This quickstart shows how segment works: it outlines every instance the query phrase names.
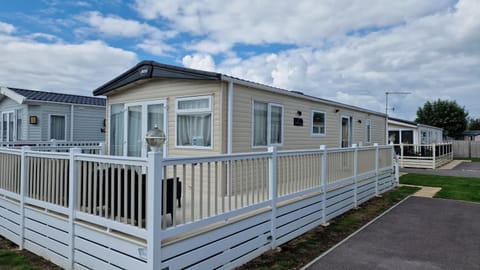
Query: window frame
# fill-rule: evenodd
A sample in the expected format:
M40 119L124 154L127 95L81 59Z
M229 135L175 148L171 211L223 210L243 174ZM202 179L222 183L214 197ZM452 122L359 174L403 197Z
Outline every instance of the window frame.
M370 118L368 118L366 119L365 132L365 139L366 143L372 143L372 122Z
M251 109L252 109L251 118L251 145L252 149L265 148L272 146L283 146L285 139L284 132L285 128L285 124L284 117L285 119L284 110L284 105L279 103L267 102L259 100L252 100ZM254 133L255 123L254 125L255 102L267 104L267 145L254 145ZM271 144L271 108L273 106L281 108L281 143Z
M311 116L310 135L313 137L325 137L327 132L326 117L326 112L321 110L312 110L311 115ZM322 133L315 133L313 132L314 122L314 114L317 113L322 113L324 116L324 132Z
M67 129L68 131L67 124L67 115L65 114L49 114L48 119L48 140L51 140L55 138L50 137L52 136L51 131L52 125L52 116L60 116L64 118L64 123L65 121L64 128L64 138L63 140L55 139L56 141L67 141Z
M213 95L201 95L197 96L175 97L175 117L174 121L175 135L175 148L184 149L203 149L210 150L214 148L214 113L213 106L214 108L213 99ZM204 114L208 112L211 116L210 122L210 132L211 136L210 141L210 146L204 146L182 145L178 145L178 115L195 115ZM178 109L179 102L183 101L200 100L203 99L208 99L208 105L209 105L207 109Z
M148 126L148 105L163 105L164 109L163 114L164 127L159 127L164 131L166 138L163 148L163 156L166 157L167 156L168 134L168 120L167 99L157 99L149 101L125 102L120 102L112 103L108 104L108 132L109 154L111 149L111 140L112 132L111 128L112 106L117 105L123 105L123 122L124 126L122 136L123 136L122 149L123 154L117 156L128 156L128 108L134 106L141 106L141 113L142 117L141 122L142 129L141 133L141 137L144 138L146 134ZM141 157L146 157L148 152L146 142L142 142L141 153Z

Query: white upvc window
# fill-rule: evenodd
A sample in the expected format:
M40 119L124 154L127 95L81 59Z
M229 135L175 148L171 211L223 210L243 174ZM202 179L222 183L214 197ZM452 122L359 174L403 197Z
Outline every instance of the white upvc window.
M371 135L371 126L372 124L371 119L367 119L366 122L366 141L367 143L371 143L372 142Z
M1 119L0 134L0 141L6 142L10 142L18 140L17 139L17 124L19 124L15 121L16 115L17 114L13 111L10 111L6 112L2 112L0 115Z
M146 157L150 150L145 141L145 136L148 130L157 127L163 130L168 138L168 131L166 128L166 104L165 100L148 101L129 103L111 104L110 109L109 138L109 150L110 155L142 157ZM166 156L166 145L164 145L163 152Z
M66 119L66 115L60 115L50 114L49 117L49 132L48 136L49 140L53 139L62 141L66 140L67 134Z
M311 135L314 136L322 136L326 135L326 113L322 111L313 110L312 113L311 131Z
M254 101L253 103L252 126L252 147L271 146L279 146L283 144L283 131L284 127L283 122L283 106L278 104L268 103L264 102Z
M213 148L213 100L212 96L198 96L194 97L185 97L176 99L176 147L183 148L194 148L209 149Z

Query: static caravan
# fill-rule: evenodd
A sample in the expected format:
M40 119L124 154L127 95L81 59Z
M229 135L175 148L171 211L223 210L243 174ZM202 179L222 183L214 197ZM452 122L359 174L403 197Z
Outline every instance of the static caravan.
M270 146L277 146L281 150L318 148L321 144L330 147L348 147L354 144L364 145L385 144L386 115L381 113L311 96L295 91L289 91L237 78L222 74L168 65L145 60L92 92L96 96L103 95L107 97L107 142L109 155L146 156L148 150L144 140L146 132L156 126L164 130L167 136L164 153L169 156L217 154L264 151Z
M61 141L104 141L105 135L105 98L100 98L56 93L5 87L1 87L0 94L0 119L2 124L0 126L0 142L6 144L29 141L48 141L52 140Z
M443 142L443 129L437 127L421 124L411 121L395 118L389 118L388 122L389 138L389 142L393 142L395 144L420 144L424 145Z

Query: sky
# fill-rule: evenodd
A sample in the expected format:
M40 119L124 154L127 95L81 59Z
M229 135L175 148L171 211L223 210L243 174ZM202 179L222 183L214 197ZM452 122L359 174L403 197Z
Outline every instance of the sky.
M110 0L101 1L21 0L11 1L3 0L0 6L0 86L13 87L82 95L92 95L92 91L142 60L152 60L163 63L217 72L249 80L385 113L385 92L411 92L406 95L389 95L388 115L414 121L417 109L427 101L454 100L469 112L470 117L480 119L480 0L405 0L399 1L365 0L352 1L342 0L265 0L261 1L247 0L140 0L132 1Z

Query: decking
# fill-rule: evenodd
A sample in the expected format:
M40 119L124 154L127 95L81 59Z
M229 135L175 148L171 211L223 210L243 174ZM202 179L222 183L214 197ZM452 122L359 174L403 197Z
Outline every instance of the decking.
M397 156L398 154L399 163L401 168L422 168L435 169L440 167L448 163L453 160L453 149L451 141L446 143L432 144L425 145L419 144L398 144L394 146Z
M26 249L46 258L67 269L230 269L240 265L267 251L280 245L394 187L398 183L393 169L393 146L373 146L336 149L318 149L295 151L278 151L273 147L267 152L163 159L161 153L151 153L148 159L82 154L80 149L72 149L69 153L42 152L29 149L0 149L0 234ZM178 179L180 184L169 187L162 179ZM175 196L168 196L176 193L181 188L180 207Z

